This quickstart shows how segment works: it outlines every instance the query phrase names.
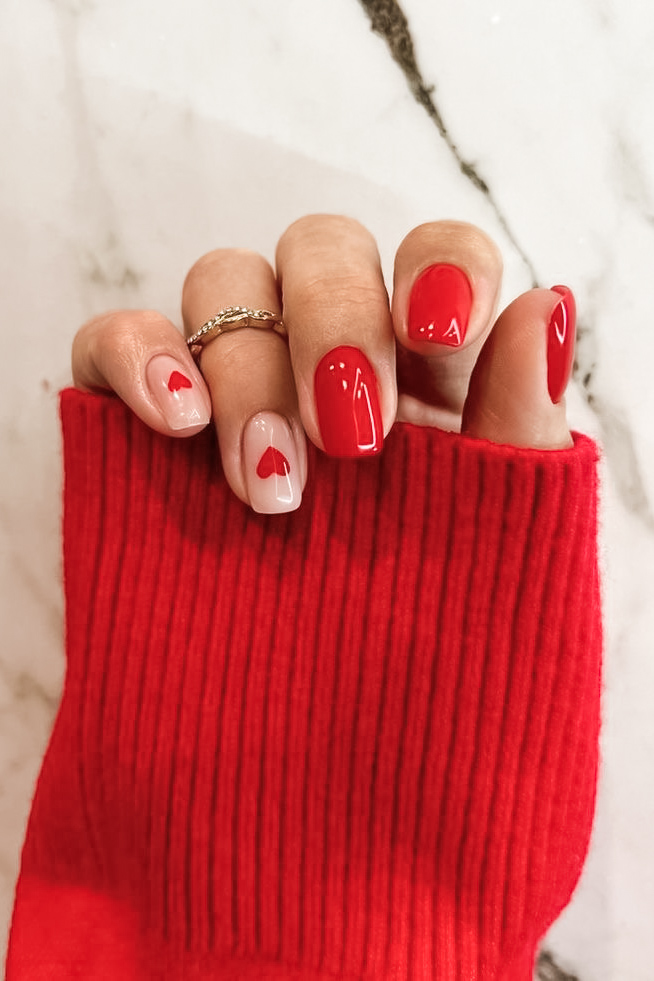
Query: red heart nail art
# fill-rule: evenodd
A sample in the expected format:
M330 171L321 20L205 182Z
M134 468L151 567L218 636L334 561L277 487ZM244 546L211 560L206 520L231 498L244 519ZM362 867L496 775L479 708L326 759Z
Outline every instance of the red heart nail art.
M274 474L285 476L290 473L290 466L288 460L280 451L270 445L263 454L256 468L256 473L260 478L265 479Z
M168 382L168 388L172 393L183 388L192 388L192 382L184 375L178 371L173 371Z

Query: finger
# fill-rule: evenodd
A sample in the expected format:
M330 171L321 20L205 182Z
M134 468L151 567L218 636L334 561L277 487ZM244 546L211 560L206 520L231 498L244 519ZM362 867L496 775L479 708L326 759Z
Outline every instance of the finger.
M289 331L289 341L302 421L307 434L317 445L333 456L356 457L378 453L394 420L397 404L394 343L387 295L383 280L376 244L368 231L355 221L341 216L315 215L298 220L284 233L277 247L276 264L283 295L284 319Z
M201 352L200 365L211 395L214 419L226 478L238 497L259 512L270 513L289 511L299 507L307 473L306 446L299 416L295 386L286 341L273 331L248 327L227 332L210 341ZM182 307L185 330L189 336L220 311L230 306L242 306L279 313L280 303L274 272L264 258L252 251L227 249L210 252L193 266L184 285Z
M150 428L167 435L189 436L203 429L211 419L211 403L205 383L191 356L180 332L162 315L152 311L118 311L94 318L79 330L73 342L72 355L73 380L76 387L88 391L103 389L113 390Z
M520 296L502 313L487 339L472 375L463 414L462 431L468 435L514 446L545 449L567 448L573 443L568 428L563 394L572 369L575 334L575 304L571 291L564 287L554 287L553 290L533 290Z
M449 415L452 425L444 428L458 428L469 379L479 351L493 323L501 285L502 261L498 248L481 230L470 224L450 221L423 224L412 230L401 244L396 255L392 306L393 324L400 347L398 354L398 371L400 391L437 410L440 418L424 421L443 426L445 417Z

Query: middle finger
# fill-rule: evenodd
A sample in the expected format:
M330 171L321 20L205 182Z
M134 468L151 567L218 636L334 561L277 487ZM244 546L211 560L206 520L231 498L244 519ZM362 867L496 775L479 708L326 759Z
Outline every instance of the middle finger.
M353 219L331 215L312 215L296 221L283 235L277 247L277 270L283 297L284 321L288 327L290 350L302 421L308 437L332 456L361 457L379 452L395 418L397 403L394 337L387 293L385 288L376 243L368 231Z

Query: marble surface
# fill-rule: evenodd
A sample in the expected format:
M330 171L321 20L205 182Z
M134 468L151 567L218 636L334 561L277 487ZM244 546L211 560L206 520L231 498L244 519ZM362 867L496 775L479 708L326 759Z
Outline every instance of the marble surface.
M387 274L398 243L414 223L452 216L477 223L499 242L506 261L504 300L537 283L568 282L575 289L580 313L578 364L569 399L571 424L600 438L605 450L602 531L607 636L602 778L592 852L575 899L546 941L560 969L582 981L649 981L654 974L654 777L654 682L652 578L654 559L654 389L651 383L651 282L654 265L654 9L643 0L554 0L537 6L513 0L471 0L463 4L403 0L404 25L394 3L351 0L245 0L239 3L159 0L5 0L0 7L0 193L2 269L0 297L0 434L3 476L0 497L0 943L4 942L30 798L59 697L63 675L59 534L60 467L56 391L69 381L69 350L74 331L87 317L108 307L150 306L178 320L180 284L193 259L216 245L247 245L271 256L278 233L305 211L353 213L377 235ZM375 9L375 27L392 26L394 45L370 28Z

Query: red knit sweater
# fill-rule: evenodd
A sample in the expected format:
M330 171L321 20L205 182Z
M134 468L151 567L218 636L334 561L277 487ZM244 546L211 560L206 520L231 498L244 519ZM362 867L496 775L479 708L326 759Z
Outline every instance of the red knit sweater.
M253 513L231 494L221 474L211 431L189 440L169 440L146 429L118 400L68 390L62 396L65 462L64 546L68 667L63 698L36 792L22 859L8 958L8 979L410 979L414 981L530 981L538 941L569 899L587 851L595 796L599 718L601 631L596 549L596 448L581 435L569 451L518 450L406 425L395 426L380 457L361 462L333 460L312 451L308 490L299 512L268 517Z

